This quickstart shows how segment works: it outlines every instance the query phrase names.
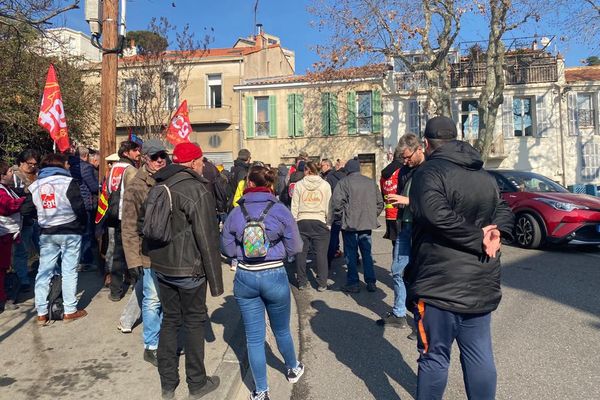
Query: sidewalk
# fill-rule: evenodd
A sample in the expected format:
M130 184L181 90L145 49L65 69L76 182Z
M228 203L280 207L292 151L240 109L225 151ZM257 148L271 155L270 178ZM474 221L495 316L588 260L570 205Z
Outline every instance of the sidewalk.
M37 327L35 320L35 312L31 298L21 303L19 310L0 313L0 352L2 363L0 374L0 390L3 398L14 400L27 399L107 399L149 400L160 398L160 386L158 373L155 367L143 360L142 325L136 326L131 334L122 334L117 329L118 320L127 298L116 304L107 299L108 289L102 287L102 279L94 272L80 273L79 280L80 305L85 307L89 315L83 319L67 323L60 321L45 327ZM246 360L245 339L238 309L232 293L234 272L229 271L228 265L223 265L224 294L217 298L212 298L209 291L207 302L211 323L207 326L205 356L205 362L208 375L220 375L221 387L206 399L233 399L238 392L242 383L242 371L239 360ZM185 378L184 355L180 359L180 371L181 383L176 393L176 399L186 399L188 394Z

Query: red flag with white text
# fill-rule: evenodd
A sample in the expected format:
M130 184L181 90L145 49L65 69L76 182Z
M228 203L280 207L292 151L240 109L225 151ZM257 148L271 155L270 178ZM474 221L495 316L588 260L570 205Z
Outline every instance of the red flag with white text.
M172 144L176 145L183 142L190 142L189 137L191 130L191 126L189 118L189 114L187 104L187 100L184 100L179 107L176 112L171 119L170 123L167 129L166 139Z
M66 119L60 90L55 71L54 66L50 64L48 71L38 119L38 124L48 132L55 143L59 151L63 152L70 148Z

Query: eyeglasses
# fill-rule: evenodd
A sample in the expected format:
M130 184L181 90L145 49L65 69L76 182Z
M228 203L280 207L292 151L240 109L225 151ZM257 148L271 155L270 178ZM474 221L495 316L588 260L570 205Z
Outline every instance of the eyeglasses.
M36 162L26 162L27 165L31 167L37 167L38 163Z
M407 161L411 159L414 154L415 154L417 150L415 150L408 156L402 156L402 159L405 161Z
M166 152L159 152L154 154L149 158L153 161L157 161L160 158L164 160L167 159L168 156Z

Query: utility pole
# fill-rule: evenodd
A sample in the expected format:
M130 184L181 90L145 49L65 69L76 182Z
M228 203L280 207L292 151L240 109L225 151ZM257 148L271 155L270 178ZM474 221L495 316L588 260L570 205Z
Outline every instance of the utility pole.
M101 106L100 129L100 152L102 160L104 161L106 157L115 152L116 146L116 117L117 93L117 69L118 53L114 51L103 51L102 58L101 85ZM106 49L114 49L118 47L118 0L103 0L103 19L102 23L103 37L103 47ZM100 177L104 177L105 173L106 163L102 162L100 165Z

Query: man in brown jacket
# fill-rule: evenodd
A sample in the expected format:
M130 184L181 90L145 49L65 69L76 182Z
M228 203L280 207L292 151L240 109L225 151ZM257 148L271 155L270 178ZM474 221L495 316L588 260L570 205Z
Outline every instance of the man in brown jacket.
M162 142L155 139L145 141L142 147L142 160L144 164L137 172L128 185L124 195L122 223L122 241L130 276L138 280L136 288L122 314L118 328L124 333L130 333L133 325L140 316L140 300L141 302L141 314L143 322L144 359L157 367L157 352L162 312L160 301L158 297L156 275L150 268L150 259L142 253L142 241L137 228L141 210L150 189L155 183L153 175L167 165L168 155Z

